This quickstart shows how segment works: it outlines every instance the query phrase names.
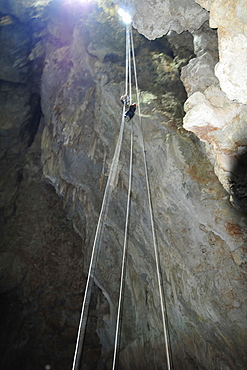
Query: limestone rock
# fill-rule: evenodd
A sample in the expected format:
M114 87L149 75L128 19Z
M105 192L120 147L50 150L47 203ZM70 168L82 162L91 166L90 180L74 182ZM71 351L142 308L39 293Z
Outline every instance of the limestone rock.
M247 192L247 180L245 177L245 160L243 160L247 147L247 131L246 127L247 111L246 106L229 100L217 85L208 88L203 92L196 92L189 97L185 104L185 111L187 112L184 118L184 128L193 132L203 141L209 144L208 153L215 162L215 172L223 186L234 199L233 204L240 210L246 212L247 208L246 196ZM236 190L240 187L240 191Z
M209 52L205 52L205 53L196 58L192 59L187 66L182 68L181 78L183 82L186 87L186 91L189 97L192 93L202 92L210 86L218 84L218 80L214 73L215 60L214 60Z
M173 78L180 74L175 72L174 65L167 62L173 59L162 54L161 50L146 54L147 45L138 40L142 47L137 56L141 90L142 117L156 226L172 336L174 359L176 368L183 368L184 362L189 368L215 366L233 369L238 361L238 368L243 368L244 347L241 343L244 336L241 307L244 303L243 285L236 282L240 277L242 265L240 261L246 235L245 219L228 202L227 194L214 174L212 164L208 161L198 140L181 128L183 111L177 108L172 92L164 94L165 89L170 87L166 73ZM108 172L117 138L121 115L121 107L118 100L124 88L124 64L116 58L105 58L115 41L116 30L109 39L107 35L99 46L94 39L98 24L94 21L97 13L92 15L85 33L85 22L78 22L74 28L71 47L64 48L60 46L47 48L46 65L42 79L43 109L46 127L43 133L42 160L45 175L67 202L72 214L86 221L86 245L92 245L102 198L101 185ZM135 141L135 155L133 181L129 247L128 256L120 358L121 366L128 368L129 358L133 358L131 367L141 368L157 366L157 361L146 346L158 352L163 344L155 271L149 215L142 155L140 127L137 120L134 125ZM114 339L114 325L118 296L117 292L123 236L123 229L128 181L129 127L127 127L111 205L105 224L95 282L105 300L106 312L99 314L97 335L102 346L101 367L110 367L111 352ZM199 71L201 81L201 92L192 93L187 107L192 113L198 97L207 110L209 121L215 120L215 128L222 128L229 118L234 120L241 111L240 105L230 102L218 87L216 78L211 77L214 85L209 87L203 79L203 72ZM209 71L213 71L217 58L216 42L211 44L209 34L216 41L215 32L207 30L203 39L203 30L197 32L197 55L203 60L205 52L210 62ZM222 336L227 339L238 354L237 359L226 346ZM90 259L90 247L84 250L87 263ZM124 54L115 46L115 52L124 58ZM205 352L205 341L210 344ZM161 357L158 362L164 363L165 359ZM238 291L236 299L232 291ZM183 102L183 93L178 96ZM122 42L118 33L118 44ZM174 41L173 48L180 43ZM235 330L231 322L235 320Z
M29 90L23 85L14 85L15 88L13 90L13 84L5 82L1 84L0 89L0 97L1 95L0 104L0 112L1 116L0 127L3 130L15 130L18 132L21 128L25 121L27 121L30 116L30 107L29 103L31 98L31 94Z
M184 128L193 132L203 141L207 143L208 148L207 152L212 161L215 163L215 172L223 186L229 193L234 200L233 204L240 210L245 212L247 210L246 197L246 181L236 169L240 167L243 172L243 165L239 167L237 163L242 161L242 155L245 150L247 143L245 139L247 134L245 122L246 122L246 106L239 103L231 101L224 92L220 89L218 80L215 76L214 71L217 60L217 53L215 53L217 42L214 31L210 30L204 25L202 28L194 33L194 38L195 50L197 57L191 60L188 65L182 68L181 78L184 84L189 97L185 104ZM241 180L239 184L241 190L239 193L237 182L241 176ZM236 196L233 191L237 191Z
M1 262L0 271L0 294L5 293L10 290L18 286L20 283L23 277L23 273L21 267L20 259L15 253L8 251L4 251L6 252L1 253L0 258Z
M224 31L219 30L219 42L220 62L216 65L215 69L215 73L218 78L220 82L221 89L226 93L229 99L237 101L243 104L247 104L247 73L246 69L247 61L247 31L246 35L242 34L236 34L232 35L230 32ZM247 18L245 27L247 28Z
M184 31L192 31L199 28L208 18L208 12L206 11L196 4L194 0L159 0L154 2L149 0L142 2L135 0L125 0L126 8L133 16L133 25L137 30L151 40L165 35L170 31L175 31L180 34ZM114 1L122 6L123 2L118 0Z
M190 60L188 64L182 68L181 77L187 92L188 96L196 92L203 92L207 88L212 85L218 85L218 80L214 73L214 69L215 65L218 61L217 46L217 37L215 31L211 30L207 25L207 22L201 28L193 33L193 37L194 49L196 56L196 58Z
M247 4L245 0L241 0L236 2L231 0L225 1L212 0L210 1L197 0L196 2L206 8L210 13L210 26L213 28L218 28L219 44L219 54L220 60L216 67L215 71L216 75L219 79L221 88L225 92L229 99L245 104L247 103L247 73L246 69L247 61Z
M246 113L241 104L229 100L210 74L217 59L216 34L205 25L194 32L195 52L202 64L191 63L193 73L198 68L199 92L189 79L188 69L184 73L185 87L192 91L186 106L189 126L211 144L210 156L200 140L182 127L183 105L186 95L179 78L181 67L195 55L189 33L181 33L182 39L171 33L168 38L150 42L134 32L141 103L142 129L137 113L133 121L134 138L133 185L131 196L131 216L129 224L127 261L119 363L119 368L163 368L165 360L163 355L164 341L159 299L143 159L142 134L143 130L163 285L165 293L174 365L176 369L214 368L236 370L246 368L245 344L246 340L244 258L247 233L246 216L234 208L228 200L228 194L215 176L209 157L221 165L214 170L232 196L244 199L246 191L244 124ZM105 184L108 176L121 121L122 109L119 99L124 90L125 68L125 30L116 15L93 6L86 9L77 4L71 12L64 12L60 1L55 1L47 11L44 44L46 48L45 65L41 60L39 66L43 72L41 81L41 106L43 114L39 129L32 134L32 140L21 140L21 134L16 128L22 127L17 115L23 108L32 123L39 115L23 105L28 99L19 99L20 105L6 125L2 123L4 138L8 136L4 158L3 172L11 185L3 202L0 215L6 224L2 247L18 254L24 275L19 288L17 280L6 294L6 303L0 300L7 324L4 333L8 340L3 348L5 369L18 370L22 359L27 369L51 367L60 369L71 367L81 304L89 262ZM95 277L95 284L85 344L85 368L111 368L127 197L130 141L130 124L126 124L122 150L104 228ZM207 60L211 62L207 72L214 85L208 86L200 69ZM9 113L10 99L17 96L21 90L19 85L3 98ZM183 29L177 18L181 13L177 6L174 10L176 30ZM32 97L33 89L28 85L26 94ZM9 329L14 318L14 325L14 338ZM236 164L233 150L242 159ZM30 126L25 124L24 134L28 135ZM16 319L20 306L22 317ZM231 172L231 183L225 181ZM199 24L196 19L191 28ZM153 38L156 31L149 30ZM157 26L158 14L154 12Z
M6 1L1 1L0 4L0 12L4 14L11 14L13 15L23 23L30 22L30 16L37 16L37 11L39 12L43 10L51 1L52 0L10 0Z
M26 27L13 21L10 25L5 25L1 31L1 43L0 66L0 78L6 81L18 83L18 82L25 83L28 79L30 70L30 66L28 58L30 50L30 35ZM15 51L13 54L13 49Z

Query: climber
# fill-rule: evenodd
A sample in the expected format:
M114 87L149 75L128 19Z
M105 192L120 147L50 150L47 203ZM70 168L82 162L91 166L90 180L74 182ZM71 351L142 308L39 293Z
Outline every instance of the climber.
M128 123L133 117L134 117L136 109L136 103L134 103L130 105L129 109L125 114L125 116Z
M120 100L124 106L129 106L130 100L129 96L127 95L129 94L126 94L122 96L121 95Z

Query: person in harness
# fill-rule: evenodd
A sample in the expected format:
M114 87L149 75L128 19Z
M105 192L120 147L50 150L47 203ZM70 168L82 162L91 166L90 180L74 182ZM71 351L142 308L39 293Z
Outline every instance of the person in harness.
M122 96L121 95L120 100L124 106L129 106L130 100L129 96L127 95L129 94L126 94Z
M134 103L129 106L129 110L126 112L124 116L126 117L126 121L128 122L134 117L136 109L136 103Z

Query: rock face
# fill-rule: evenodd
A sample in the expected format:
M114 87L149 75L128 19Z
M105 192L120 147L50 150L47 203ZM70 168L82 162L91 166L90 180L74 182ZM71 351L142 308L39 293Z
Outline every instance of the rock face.
M217 28L218 38L213 30L206 30L203 24L206 18L192 16L193 20L189 28L184 24L178 29L175 24L169 21L169 16L160 17L161 9L163 14L168 10L170 5L169 1L152 3L152 12L147 13L150 6L149 2L142 2L143 13L140 8L134 15L134 26L147 37L151 39L157 30L162 30L156 37L160 37L170 31L182 32L188 29L193 33L196 58L190 61L189 65L183 69L181 78L188 94L196 93L195 97L191 97L185 107L187 113L184 120L184 127L197 135L202 141L206 142L209 159L215 163L215 172L223 186L229 193L232 204L238 209L245 212L247 204L247 181L245 176L237 171L246 166L245 158L247 129L245 124L246 120L247 54L247 40L246 35L247 13L245 1L234 2L198 0L196 2L209 11L209 23L212 28ZM186 8L185 16L178 18L183 19L189 14L194 15L197 10L195 2L184 2L173 4L173 12L169 12L170 15ZM141 3L133 1L127 1L127 9L138 9ZM235 134L229 138L229 130ZM213 86L207 93L206 88ZM227 116L227 111L232 113ZM158 23L162 21L162 27ZM219 49L219 56L216 54ZM199 12L200 15L206 15Z
M153 1L147 0L143 2L139 2L138 0L130 0L124 1L114 0L121 6L125 6L128 11L133 17L133 24L136 29L150 39L155 39L167 34L171 30L181 34L184 31L192 31L198 29L208 18L208 12L197 4L194 0L161 0Z
M247 5L246 1L242 0L236 2L228 1L219 1L213 0L209 2L202 0L195 1L206 8L210 13L210 27L217 28L219 40L219 52L220 60L215 69L215 73L219 80L221 88L230 100L234 100L247 105L247 74L246 70L247 58L246 54L247 46Z
M18 10L10 0L8 8L1 8L6 21L14 16L19 22L7 25L4 31L26 63L14 65L11 58L1 60L7 77L1 84L3 151L1 217L5 227L1 244L0 285L4 300L1 305L6 348L12 347L12 358L3 347L2 361L4 369L43 369L47 364L53 369L71 368L81 303L99 212L120 126L122 107L118 99L124 92L125 70L125 30L118 18L115 7L80 4L67 1L38 2L30 9L23 0ZM174 369L244 369L246 362L246 305L244 271L247 234L246 214L242 212L246 181L245 152L245 105L231 101L221 89L214 72L218 59L216 32L204 23L209 14L193 1L181 3L186 16L181 21L182 8L163 1L152 5L153 15L143 29L150 38L157 38L160 15L166 8L165 19L171 19L171 27L162 21L165 33L170 29L169 36L151 42L133 30L140 92L142 121L162 279L165 296ZM134 142L133 181L119 359L119 369L166 369L164 341L144 169L140 122L137 115L133 120ZM113 191L105 223L98 259L83 358L84 369L111 369L126 209L131 125L127 123ZM150 2L142 2L143 13L133 1L134 25L141 27ZM228 192L235 198L235 209L229 201ZM16 335L11 334L12 321L18 329ZM2 42L8 54L15 55L5 47L8 43L4 36ZM28 22L35 7L36 17ZM27 47L19 48L22 39ZM187 130L194 131L201 140ZM187 94L180 79L180 72ZM184 118L183 104L187 113Z
M247 207L246 198L246 183L245 172L242 168L239 173L239 163L245 163L246 141L246 111L246 106L237 102L231 101L221 89L218 80L214 74L214 68L218 60L215 52L217 45L217 39L214 31L203 27L194 34L194 41L196 58L191 60L187 66L182 69L181 78L184 83L189 97L185 104L184 128L193 132L203 141L207 143L207 151L210 158L215 164L215 172L223 186L231 196L231 200L235 207L242 211L246 211Z

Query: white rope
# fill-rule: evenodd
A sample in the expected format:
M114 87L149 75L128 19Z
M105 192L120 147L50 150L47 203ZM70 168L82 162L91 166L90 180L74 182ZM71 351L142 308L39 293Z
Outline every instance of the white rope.
M129 100L130 100L129 104L131 107L132 101L132 89L131 72L131 55L130 38L130 31L128 32L129 34L129 38L128 45L129 43L128 54L128 65L129 69L128 73L129 81ZM125 26L129 29L130 27L129 25Z
M105 217L107 213L111 195L114 187L114 182L115 180L121 147L125 122L124 115L125 111L125 107L123 105L122 120L119 135L109 173L109 175L106 186L103 199L100 213L96 230L94 241L89 268L87 281L84 296L81 313L76 344L73 362L72 370L78 370L81 358L82 349L85 333L86 326L88 317L89 305L91 297L97 258L98 253L102 236L102 233Z
M129 180L128 189L127 206L126 210L125 229L124 240L123 251L122 260L121 277L120 281L119 298L117 315L117 319L115 335L114 353L113 358L112 370L114 370L116 365L116 361L118 345L119 337L119 331L120 315L122 307L122 301L123 289L125 273L126 250L127 248L127 239L128 231L129 217L130 201L131 197L132 177L133 155L133 125L131 120L131 131L130 148L129 171Z
M128 70L129 62L129 58L130 42L130 37L129 28L127 24L126 27L126 63L125 80L125 95L129 94L128 93L128 74L129 68Z
M116 325L114 347L112 370L115 370L118 351L119 338L120 318L122 307L122 301L123 291L125 272L126 252L127 248L127 240L129 219L130 201L132 182L132 177L133 155L133 125L131 121L130 140L130 148L129 171L129 177L128 190L126 212L125 225L124 238L123 251L121 268L121 272L119 293L119 297L118 304ZM129 80L130 103L131 105L131 65L130 44L130 40L129 25L126 25L126 70L127 72L126 81Z
M102 232L104 223L104 219L107 213L108 208L111 194L113 189L114 183L122 142L125 121L124 117L125 111L125 107L123 106L122 120L120 130L119 136L110 170L108 179L105 190L104 196L96 230L92 251L87 280L82 307L80 321L78 331L76 346L74 357L72 370L78 370L81 358L82 349L85 333L88 316L89 306L91 298L93 284L96 265L97 257L102 236ZM128 81L131 89L131 79L129 83L130 53L130 35L129 28L127 25L126 30L126 71L125 90L125 94L129 93L128 92Z
M123 106L122 118L119 135L114 154L105 190L100 213L96 230L92 251L84 297L82 307L73 363L72 370L78 370L80 364L82 349L85 333L91 297L98 252L100 245L105 218L107 214L110 198L113 190L122 143L125 121L124 117L125 111L125 106ZM150 191L147 167L142 125L140 110L140 102L138 86L134 51L132 30L129 32L129 26L126 26L126 73L125 90L127 95L129 81L129 87L130 105L132 101L131 80L131 62L130 45L131 43L135 78L138 110L141 128L142 140L142 146L144 163L150 215L156 263L159 290L162 312L162 318L163 322L168 370L170 370L171 366L169 352L169 347L165 314L164 299L162 289L160 267L155 233L154 228L153 214ZM125 230L123 251L120 286L115 338L114 353L112 369L115 369L119 335L119 327L122 302L122 298L124 279L128 228L129 218L130 200L132 177L133 155L133 126L131 122L131 145L130 154L129 177L129 182L127 203L125 225Z
M158 283L160 300L162 317L164 336L165 340L166 353L166 357L168 370L171 370L171 360L169 344L168 335L168 329L165 315L166 309L165 311L164 296L162 287L160 267L160 263L154 226L153 211L151 197L149 180L147 166L146 154L144 140L142 123L140 111L140 102L138 85L137 78L136 66L134 49L132 29L130 33L133 63L135 79L137 100L138 111L141 129L141 136L142 148L144 165L147 190L148 199L150 216L152 233L154 250L155 255L156 267Z

